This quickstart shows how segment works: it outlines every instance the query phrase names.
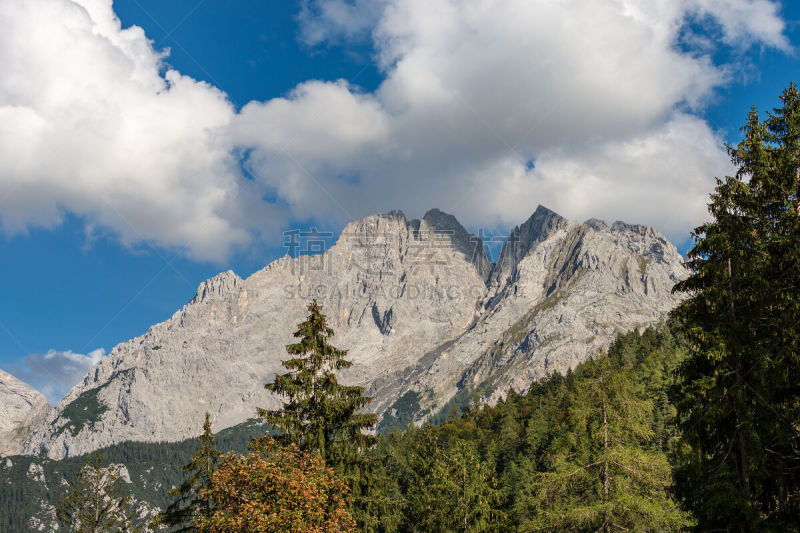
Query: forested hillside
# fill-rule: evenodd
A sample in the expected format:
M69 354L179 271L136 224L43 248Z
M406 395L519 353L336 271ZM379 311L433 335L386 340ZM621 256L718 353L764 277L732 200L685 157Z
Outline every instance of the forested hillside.
M383 437L373 453L375 464L385 465L371 486L384 488L387 502L394 502L370 517L373 525L383 524L387 530L416 531L600 530L604 529L674 531L690 523L689 516L679 510L670 495L671 469L669 459L678 439L671 423L675 411L668 398L674 370L685 355L683 344L667 325L619 336L608 351L563 376L556 374L534 385L524 397L513 392L495 406L471 407L461 414L454 410L441 425L394 431Z
M0 532L23 532L35 530L48 531L58 527L55 517L55 509L61 496L68 488L68 480L73 480L88 458L84 455L59 461L28 456L12 456L0 460ZM148 443L128 442L101 449L104 464L123 465L128 475L124 487L136 501L142 504L142 511L151 513L165 507L171 499L165 491L182 483L184 475L180 468L191 457L198 445L195 438L175 443ZM244 453L252 437L263 435L266 427L259 421L255 420L223 431L217 435L217 442L220 450ZM198 431L202 421L198 421Z
M675 446L675 429L669 423L675 413L668 396L672 373L685 351L667 324L619 336L607 353L580 365L565 376L557 374L534 385L525 396L513 393L495 406L470 405L462 414L455 407L440 425L392 431L381 436L357 482L370 495L355 502L360 526L373 531L411 531L460 530L459 524L469 524L469 531L549 528L556 531L571 525L581 529L595 527L604 507L616 508L621 500L636 504L641 511L613 517L615 524L635 530L658 519L669 529L686 522L686 516L677 511L666 490L670 483L669 451ZM3 481L0 485L0 528L4 531L29 531L32 516L46 523L66 487L64 480L73 478L86 460L85 456L58 461L16 455L0 465ZM196 439L175 443L125 443L101 450L105 464L124 464L132 482L123 486L150 510L163 509L171 501L165 490L180 484L185 476L181 469L198 446ZM264 426L254 423L219 432L217 449L245 453L250 437L263 435ZM604 497L601 458L610 457L607 476L610 490ZM606 401L606 425L598 401ZM609 445L602 441L605 430L609 435Z

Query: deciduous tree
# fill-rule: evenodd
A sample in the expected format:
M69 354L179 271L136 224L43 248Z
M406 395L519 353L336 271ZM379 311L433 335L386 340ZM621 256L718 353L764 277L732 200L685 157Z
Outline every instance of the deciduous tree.
M505 531L506 516L500 509L499 484L492 465L480 460L471 444L461 439L456 439L449 443L441 442L435 431L429 427L422 430L409 459L410 480L406 496L407 507L405 528L410 531L450 531L473 532Z
M688 524L688 518L670 497L671 469L665 454L652 448L653 432L651 428L653 405L638 392L624 373L612 368L612 361L607 357L601 357L584 366L567 398L565 423L558 438L554 439L544 456L544 471L534 474L532 491L535 499L536 513L523 529L553 531L678 531Z
M318 454L300 451L295 444L282 446L266 435L251 446L253 451L244 457L234 454L225 455L212 479L210 488L204 491L204 498L214 504L208 515L199 515L196 520L197 531L211 533L265 533L269 532L304 533L337 533L355 531L355 522L346 510L346 500L349 490L346 483L338 479Z

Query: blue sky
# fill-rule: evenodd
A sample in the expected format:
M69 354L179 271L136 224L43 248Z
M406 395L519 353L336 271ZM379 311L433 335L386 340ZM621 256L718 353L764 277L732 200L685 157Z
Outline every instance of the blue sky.
M689 229L701 220L712 176L729 171L720 142L735 142L748 107L772 108L782 87L799 78L800 6L761 0L690 1L684 10L641 1L641 12L577 2L569 12L537 2L507 3L501 8L488 3L317 0L308 2L193 0L118 0L60 0L56 2L9 0L0 10L5 36L0 38L0 63L10 75L0 86L0 118L19 129L0 129L0 240L0 366L58 399L103 352L170 316L193 296L199 282L229 267L244 277L284 254L283 230L314 226L336 232L351 218L398 207L414 217L435 206L454 213L471 229L503 233L526 218L540 202L576 220L596 216L653 224L685 250Z

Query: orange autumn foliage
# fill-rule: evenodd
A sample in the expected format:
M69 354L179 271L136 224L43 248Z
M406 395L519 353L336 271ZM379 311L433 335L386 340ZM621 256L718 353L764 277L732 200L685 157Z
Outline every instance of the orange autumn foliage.
M282 447L269 437L264 437L254 443L252 452L245 456L230 454L224 456L204 497L212 503L213 509L209 516L199 517L196 526L198 531L207 533L278 532L338 533L355 531L355 522L346 509L346 500L349 490L346 483L336 478L332 469L326 467L322 457L302 452L294 445Z

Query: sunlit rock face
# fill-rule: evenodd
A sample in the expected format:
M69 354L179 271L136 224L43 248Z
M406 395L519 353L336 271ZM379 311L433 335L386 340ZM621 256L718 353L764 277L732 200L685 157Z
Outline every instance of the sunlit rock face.
M44 396L30 386L0 369L0 455L11 455L20 453L22 441L27 438L33 424L39 426L52 410Z
M215 432L256 416L256 407L276 407L280 402L263 388L279 371L297 324L304 319L309 301L316 297L336 334L332 343L346 350L355 365L340 376L345 382L362 385L373 399L369 408L380 415L394 412L393 402L411 390L420 403L414 420L422 421L462 395L477 393L487 402L495 401L511 388L524 392L533 380L574 366L608 345L616 333L658 321L680 301L670 291L675 282L687 275L675 247L653 228L592 220L580 225L540 206L528 220L512 231L495 263L491 262L480 239L466 231L455 218L434 208L421 219L408 220L400 211L368 217L349 223L333 246L320 255L281 258L244 280L229 270L201 284L194 298L165 322L152 326L145 334L115 347L24 440L23 452L61 458L123 441L174 441L196 435L206 411L211 412Z

